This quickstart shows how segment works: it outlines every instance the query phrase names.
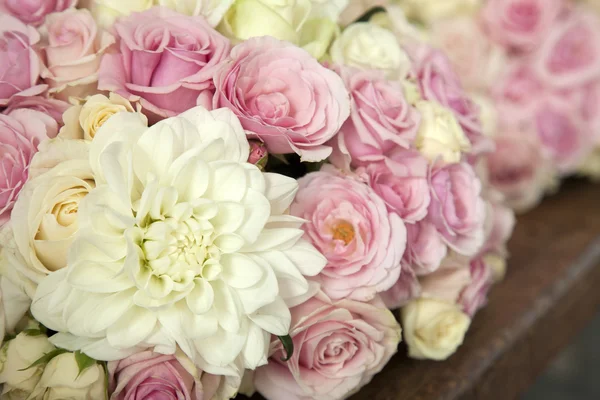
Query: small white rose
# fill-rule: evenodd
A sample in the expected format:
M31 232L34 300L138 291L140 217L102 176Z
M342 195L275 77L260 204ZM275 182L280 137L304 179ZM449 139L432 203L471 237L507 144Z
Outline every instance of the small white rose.
M434 102L426 101L418 101L415 106L420 112L422 116L421 124L415 142L417 149L427 158L432 161L440 158L447 163L456 163L460 161L463 153L470 151L471 145L460 125L456 119L452 111Z
M461 344L470 325L470 318L455 304L433 299L420 298L412 301L402 309L401 318L405 341L408 346L410 357L418 359L445 360L454 353Z
M46 335L29 336L24 333L20 333L16 338L5 343L2 348L0 356L0 381L3 385L2 393L0 397L4 399L26 399L33 390L40 379L45 365L40 365L30 368L31 365L45 354L54 350L55 348L49 341Z
M388 78L400 79L406 77L410 69L411 63L407 54L400 46L394 33L373 23L361 22L349 25L333 43L330 50L330 55L333 62L362 69L376 69L384 71Z
M33 400L96 399L101 400L107 398L106 393L106 378L104 368L97 363L80 372L74 353L63 353L53 358L46 365L40 378L28 399Z
M154 0L90 0L89 6L99 26L107 28L113 25L116 19L122 16L126 16L134 12L141 12L151 8L154 4Z

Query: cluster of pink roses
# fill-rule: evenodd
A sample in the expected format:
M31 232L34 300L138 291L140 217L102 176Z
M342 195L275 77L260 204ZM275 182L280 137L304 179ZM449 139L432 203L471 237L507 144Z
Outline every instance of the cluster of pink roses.
M431 29L433 41L444 49L455 63L465 85L486 103L489 132L495 142L496 150L486 161L487 175L490 184L503 193L512 207L521 211L535 206L546 192L554 188L558 178L577 173L598 177L596 149L600 143L600 18L586 5L567 0L489 0L482 3L480 10L470 16L458 15L432 23Z
M247 249L237 232L248 206L264 207L248 225L264 224L263 236L250 243L263 258L244 257L283 293L279 302L260 308L248 337L237 338L246 327L241 320L214 319L242 353L256 354L246 348L270 336L262 327L289 317L289 340L295 349L289 360L283 362L290 343L274 338L246 382L268 399L343 399L364 385L389 362L403 335L412 357L442 360L451 355L461 344L472 317L485 304L490 287L504 275L507 243L516 220L503 195L513 199L516 174L539 174L535 168L550 156L562 172L572 171L592 142L584 128L600 123L590 103L600 94L586 83L596 78L594 41L587 41L596 29L583 13L556 8L553 18L544 14L539 25L563 24L561 34L502 35L502 27L489 24L493 36L516 53L511 78L497 84L498 108L505 111L503 134L489 139L479 103L466 91L448 56L399 27L405 23L398 14L387 13L392 25L356 21L330 37L337 52L319 60L292 39L258 35L242 40L213 21L217 12L201 1L186 15L178 8L152 6L170 1L149 1L145 11L122 14L108 29L88 7L109 7L102 1L0 0L0 287L0 334L19 334L6 343L12 355L26 340L24 316L42 280L70 266L68 256L84 250L96 255L105 244L77 242L79 202L102 183L136 186L159 184L147 158L127 172L117 168L127 137L92 147L96 132L117 114L129 113L151 130L193 108L223 112L209 127L220 133L234 126L247 136L237 144L223 143L235 135L212 141L213 147L189 150L189 157L214 150L216 163L226 149L237 148L250 165L237 178L249 187L242 200L225 194L218 206L198 198L190 210L176 206L178 191L155 191L156 199L141 198L129 203L126 212L148 206L148 219L161 220L163 208L173 208L173 214L194 221L173 227L212 233L186 237L175 245L153 238L143 251L158 253L146 269L173 272L178 279L160 281L170 294L199 263L183 250L175 269L166 255L173 247L204 243L218 226L225 239L202 248L203 269L195 299L186 299L189 308L239 316L249 306L230 289L218 294L207 282L223 273L236 289L247 289L243 268L235 269L218 257ZM110 400L171 399L227 399L238 391L245 365L237 359L207 369L192 360L176 343L171 347L141 348L120 360L106 359ZM98 367L84 385L82 370L58 390L53 385L49 359L24 382L0 370L4 391L44 392L47 398L92 398L105 384L96 361L80 353L62 352L51 338L43 343L43 352L85 363ZM184 314L168 315L154 298L142 299L139 291L131 301L161 323L182 319ZM135 284L117 282L99 263L90 267L112 286L93 293L124 296ZM314 171L296 175L298 190L291 190L288 181L263 179L255 166L273 175L291 166ZM295 264L316 250L314 265L326 258L323 270L297 271ZM199 182L213 172L192 170L207 167L204 161L177 167ZM55 172L68 183L32 181L42 172ZM113 228L94 220L86 227L103 235ZM534 164L528 171L510 169L522 159ZM351 6L334 23L357 17ZM525 60L544 41L535 64ZM377 34L376 49L360 48ZM159 343L166 333L157 331L147 339ZM197 320L188 324L195 333L205 329ZM126 224L115 211L109 223ZM98 158L97 165L88 165L87 152ZM84 164L60 164L82 156ZM389 310L403 309L399 323ZM238 192L225 181L219 190ZM9 309L16 297L24 307ZM134 239L123 248L138 250ZM3 370L20 365L9 359ZM141 144L159 150L162 143ZM165 153L185 150L165 147ZM115 206L108 199L102 210ZM168 333L185 337L185 330ZM32 236L21 240L29 228ZM34 209L38 202L48 209ZM289 236L272 237L280 231Z

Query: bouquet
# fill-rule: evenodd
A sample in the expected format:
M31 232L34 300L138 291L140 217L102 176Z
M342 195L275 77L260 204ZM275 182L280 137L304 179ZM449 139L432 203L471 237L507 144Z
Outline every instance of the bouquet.
M33 1L0 0L0 164L0 333L3 344L0 365L1 399L227 399L256 390L268 399L346 399L382 370L404 339L411 357L442 361L454 353L463 341L473 316L485 303L489 289L506 273L506 242L516 221L502 194L483 175L479 166L488 162L495 142L486 136L480 106L465 90L445 53L425 42L419 27L410 24L398 9L370 11L375 2L234 0Z

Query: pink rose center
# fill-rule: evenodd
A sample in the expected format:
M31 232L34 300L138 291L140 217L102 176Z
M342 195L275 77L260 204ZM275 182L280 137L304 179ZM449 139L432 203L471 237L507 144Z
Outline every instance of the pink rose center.
M266 94L261 94L254 99L254 106L263 120L273 120L282 118L288 115L290 110L290 105L288 99L281 93L270 93Z
M508 10L507 21L510 21L513 29L522 31L523 32L529 32L535 29L539 22L539 17L542 13L537 4L522 2L518 2Z
M565 34L555 45L550 57L548 68L554 73L563 73L581 68L594 62L595 56L594 46L595 44L591 38L593 37L589 31L588 26L572 26Z
M351 243L354 239L355 235L355 231L353 225L346 221L340 221L332 227L332 236L334 240L338 241L342 241L346 246Z
M569 118L569 116L546 109L538 113L536 117L536 125L540 139L547 149L559 158L570 154L577 149L577 128Z

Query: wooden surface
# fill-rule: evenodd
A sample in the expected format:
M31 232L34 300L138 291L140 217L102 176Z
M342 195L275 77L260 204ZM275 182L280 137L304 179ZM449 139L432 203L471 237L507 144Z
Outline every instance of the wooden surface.
M488 306L477 314L463 346L446 362L429 362L410 360L405 355L406 349L402 344L398 353L378 376L350 400L515 400L535 379L558 353L600 309L600 185L595 186L581 181L570 181L565 184L560 193L547 199L536 209L521 217L510 245L511 256L506 280L493 289Z

